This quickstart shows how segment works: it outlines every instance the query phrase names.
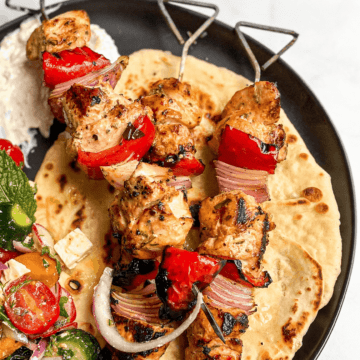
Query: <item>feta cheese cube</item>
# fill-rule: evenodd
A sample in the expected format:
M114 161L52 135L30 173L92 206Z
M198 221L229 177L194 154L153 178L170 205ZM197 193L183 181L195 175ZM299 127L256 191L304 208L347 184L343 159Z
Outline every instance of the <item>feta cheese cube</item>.
M66 237L56 243L54 247L57 253L65 264L69 269L73 269L78 263L88 255L93 245L91 242L81 230L77 228L73 231L69 233Z
M21 277L26 274L31 272L26 266L19 262L13 259L12 259L5 263L7 264L8 269L4 270L0 279L0 281L4 284L6 284L15 280Z

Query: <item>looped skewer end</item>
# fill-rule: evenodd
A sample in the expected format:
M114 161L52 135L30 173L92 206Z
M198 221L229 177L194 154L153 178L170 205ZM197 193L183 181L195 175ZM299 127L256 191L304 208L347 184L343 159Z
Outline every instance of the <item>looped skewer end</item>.
M168 25L177 38L180 44L184 44L179 72L178 78L181 82L183 77L185 66L186 58L190 47L197 39L211 24L217 16L219 12L219 8L215 4L205 3L197 1L191 0L157 0L161 11L165 18ZM182 4L198 6L212 9L215 11L213 15L206 20L189 38L185 43L180 33L175 24L171 18L164 5L164 2L171 3L178 3Z
M9 8L13 10L26 12L32 14L37 14L41 13L45 21L49 19L45 11L45 10L49 10L54 8L58 8L60 4L55 4L45 7L44 3L46 2L44 0L40 0L40 9L34 9L22 6L17 5L13 5L10 0L5 0L5 5Z
M261 81L260 80L261 70L264 71L271 65L278 60L278 58L290 48L296 41L299 35L295 32L291 30L284 29L270 26L256 24L243 21L239 21L235 26L236 32L245 50L255 72L255 82ZM246 40L244 35L240 29L241 26L280 33L290 35L294 38L286 45L276 54L273 56L262 65L260 71L260 66L247 41Z

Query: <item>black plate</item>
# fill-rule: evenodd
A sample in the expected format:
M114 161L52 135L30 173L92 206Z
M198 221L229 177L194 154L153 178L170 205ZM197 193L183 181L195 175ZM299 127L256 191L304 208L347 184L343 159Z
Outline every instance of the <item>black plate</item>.
M283 61L279 60L262 75L262 80L277 82L282 98L282 106L318 163L322 167L331 175L333 188L341 216L341 224L340 229L343 242L343 253L341 273L336 283L334 294L329 304L321 310L304 338L303 345L296 354L295 360L308 360L317 358L329 337L340 311L349 281L353 261L355 242L355 212L354 195L349 165L341 142L327 114L312 92L295 72ZM144 0L130 1L97 0L85 1L77 0L62 6L58 13L76 9L85 9L89 14L92 22L106 29L115 41L121 54L130 54L138 49L149 48L168 50L177 55L181 55L181 48L163 20L155 1ZM190 49L190 54L219 66L225 67L250 79L254 79L254 72L232 28L217 21L208 30L208 35ZM38 134L38 146L29 159L32 169L25 169L30 178L34 178L46 151L63 128L59 123L55 123L51 130L51 136L48 140ZM170 13L184 36L187 30L194 32L205 19L203 15L167 5ZM261 44L247 36L249 43L260 63L264 63L273 53ZM0 28L0 40L9 32L15 30L27 16L24 16Z

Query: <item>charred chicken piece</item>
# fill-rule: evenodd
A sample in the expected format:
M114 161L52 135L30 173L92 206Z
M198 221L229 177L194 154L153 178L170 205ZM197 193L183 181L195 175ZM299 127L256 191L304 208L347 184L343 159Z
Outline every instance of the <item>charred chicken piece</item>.
M119 144L121 139L126 133L127 128L131 132L131 126L140 116L152 116L151 110L145 107L136 101L132 103L121 95L117 95L110 87L97 87L93 88L80 85L73 85L66 93L63 101L64 111L66 115L66 122L73 131L73 135L72 146L77 150L97 153L115 146Z
M202 112L198 105L196 100L191 91L191 86L187 83L181 82L174 78L168 78L166 79L160 80L152 84L148 95L142 98L142 103L153 110L155 119L158 124L164 124L175 123L182 124L191 129L200 123L202 116Z
M186 313L192 309L196 302L195 296L192 290L193 284L196 284L200 291L206 288L214 279L220 270L222 265L220 261L206 256L202 256L197 253L172 247L167 247L164 252L162 261L157 275L155 280L157 289L157 294L164 304L161 313L161 318L176 319L182 318Z
M86 46L90 39L91 35L90 24L90 20L86 12L82 10L75 10L64 13L53 18L42 22L42 25L35 29L28 40L26 48L26 55L29 60L37 60L41 58L41 53L45 51L52 53L57 53L65 50L69 50L81 47Z
M238 339L234 338L229 340L224 344L219 340L213 340L209 343L197 346L190 346L186 349L185 354L186 360L241 360L242 346L242 341ZM234 347L240 350L234 350L233 347ZM231 344L233 346L227 346Z
M268 274L262 271L261 260L268 243L268 237L267 232L274 228L274 224L270 222L268 215L255 201L253 197L247 195L238 189L230 192L218 195L213 198L206 198L201 204L199 215L202 242L198 249L199 253L230 260L240 260L242 265L241 271L256 284L257 279L264 279L268 277Z
M239 338L241 334L245 333L245 332L248 327L248 316L240 309L228 307L213 306L207 295L204 295L204 301L221 329L226 341L235 338ZM211 326L204 312L201 309L195 321L192 323L187 332L188 339L190 344L196 346L201 346L202 344L206 344L213 340L220 340Z
M285 143L286 135L282 125L276 123L280 117L280 95L274 83L266 82L258 82L253 85L239 91L234 95L225 108L222 114L222 119L218 124L209 145L215 153L219 155L219 160L223 161L231 165L254 170L263 170L273 173L277 163L286 159L287 147ZM265 164L259 168L255 165L263 160ZM249 150L249 147L254 148Z
M140 320L136 320L117 314L113 312L114 321L118 331L128 342L145 342L153 340L171 333L174 329L165 325L157 325L145 322ZM112 359L140 360L147 359L156 360L160 358L164 353L169 344L165 344L164 346L144 352L136 353L123 353L120 351L112 349Z
M188 205L184 198L183 193L167 186L167 179L155 179L142 173L142 167L139 166L129 180L124 182L124 189L115 199L109 210L112 223L114 230L122 235L122 240L121 242L122 250L135 257L141 259L153 259L160 255L165 247L169 245L179 247L183 245L193 222Z

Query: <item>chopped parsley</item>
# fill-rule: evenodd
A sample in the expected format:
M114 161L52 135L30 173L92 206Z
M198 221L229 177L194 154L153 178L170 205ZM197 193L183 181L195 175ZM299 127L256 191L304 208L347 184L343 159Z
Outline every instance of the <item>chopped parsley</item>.
M62 296L60 299L59 305L60 307L60 316L62 316L66 318L69 318L69 316L66 310L64 305L68 302L68 298L66 296Z
M42 248L41 255L47 255L51 258L56 261L56 268L59 275L61 274L62 269L60 261L54 256L52 255L48 246L46 246Z

